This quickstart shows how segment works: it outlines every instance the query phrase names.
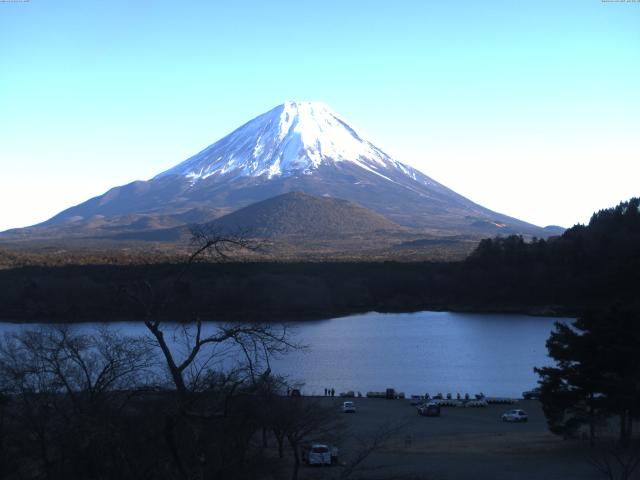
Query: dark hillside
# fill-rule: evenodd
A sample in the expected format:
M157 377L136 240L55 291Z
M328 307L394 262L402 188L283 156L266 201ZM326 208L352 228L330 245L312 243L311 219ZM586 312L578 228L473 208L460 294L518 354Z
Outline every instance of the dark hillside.
M381 215L350 201L332 198L313 196L298 192L292 192L255 203L212 221L209 225L212 230L226 232L242 232L251 237L275 237L292 235L314 237L337 237L360 233L369 233L379 231L394 231L406 230Z

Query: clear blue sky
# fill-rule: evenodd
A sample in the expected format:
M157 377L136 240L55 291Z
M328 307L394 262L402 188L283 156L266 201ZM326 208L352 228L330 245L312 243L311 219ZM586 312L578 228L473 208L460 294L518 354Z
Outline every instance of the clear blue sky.
M363 1L94 1L32 0L25 3L0 3L0 230L35 223L107 189L137 179L147 179L190 156L257 115L289 99L324 101L382 149L482 205L541 225L586 222L592 212L640 193L640 3L593 0Z

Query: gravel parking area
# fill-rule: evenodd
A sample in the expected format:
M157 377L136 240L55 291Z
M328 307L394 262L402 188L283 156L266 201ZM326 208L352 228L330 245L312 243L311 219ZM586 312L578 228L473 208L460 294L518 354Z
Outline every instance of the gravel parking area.
M545 419L539 401L519 401L516 405L492 405L482 408L442 407L441 417L422 417L417 415L416 408L410 405L408 400L395 400L360 398L354 399L357 410L355 414L340 414L341 398L320 398L321 403L333 406L347 426L341 449L343 462L357 449L355 438L368 438L383 426L393 426L398 431L384 448L369 457L365 465L373 469L367 473L366 478L392 478L403 477L447 480L468 478L498 480L523 479L527 480L592 479L603 478L587 463L588 447L578 440L565 441L548 432ZM513 408L522 408L530 415L527 423L506 423L501 421L501 413ZM316 469L306 469L306 475L315 478L319 475L331 478L331 473L320 474Z

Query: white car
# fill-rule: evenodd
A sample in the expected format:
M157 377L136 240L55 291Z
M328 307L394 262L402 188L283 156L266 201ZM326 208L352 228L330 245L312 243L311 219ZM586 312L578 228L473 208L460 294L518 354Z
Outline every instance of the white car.
M507 422L528 422L528 414L524 410L518 409L513 409L515 410L510 410L506 412L502 415L502 421Z
M356 409L353 401L344 401L342 405L342 412L345 413L356 413Z
M331 465L331 452L329 446L325 444L312 444L303 450L303 460L309 465Z

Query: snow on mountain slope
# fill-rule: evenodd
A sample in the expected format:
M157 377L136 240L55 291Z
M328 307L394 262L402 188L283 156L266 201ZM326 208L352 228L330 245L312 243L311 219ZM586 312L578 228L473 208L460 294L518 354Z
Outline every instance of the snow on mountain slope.
M543 237L548 235L542 228L490 210L466 198L411 167L395 160L358 134L337 114L320 102L287 102L255 118L190 158L146 181L137 181L113 188L101 195L69 208L48 220L41 225L71 225L92 224L95 218L113 218L134 215L172 218L194 212L228 213L275 196L295 191L314 196L348 200L384 216L399 225L420 229L434 235L460 235L483 236L518 233ZM202 216L202 221L209 221L211 214Z
M415 180L418 176L417 171L394 160L371 143L361 137L342 119L325 105L318 102L295 102L289 101L257 117L199 153L174 167L156 176L158 178L169 175L187 176L193 183L215 175L244 176L260 176L265 175L269 178L299 174L309 175L321 165L342 162L349 162L390 181L394 181L384 174L385 170L399 171ZM422 182L430 184L426 177Z

